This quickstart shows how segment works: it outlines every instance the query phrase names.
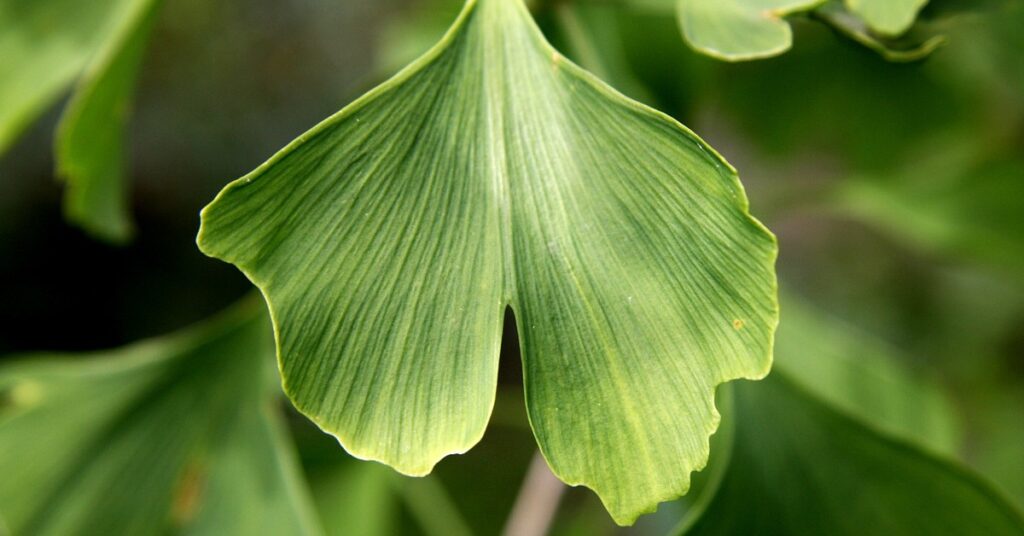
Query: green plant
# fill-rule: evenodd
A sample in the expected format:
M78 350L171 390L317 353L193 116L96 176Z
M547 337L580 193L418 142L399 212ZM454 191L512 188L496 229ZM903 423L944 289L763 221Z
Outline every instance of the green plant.
M942 286L934 300L1001 295L1000 325L970 328L960 349L1014 356L1015 349L994 349L1022 310L1019 192L1024 151L1024 73L1002 68L1020 6L967 6L954 2L467 1L453 23L420 58L227 186L202 210L198 249L236 266L262 293L269 316L253 296L200 326L150 341L82 357L63 355L20 358L0 366L0 529L14 534L598 533L611 530L590 497L558 514L530 497L559 501L561 481L593 490L614 521L640 533L1023 533L1024 519L1014 501L956 459L964 457L991 476L1007 465L969 458L949 394L1004 393L1005 418L994 419L1000 430L1020 416L1021 378L997 382L979 371L959 392L922 372L908 352L820 310L829 293L870 284L870 276L835 277L844 283L816 295L813 283L794 284L782 297L781 317L775 271L777 240L749 211L735 168L691 130L651 106L713 95L771 153L773 144L799 139L794 161L812 160L807 147L854 162L848 175L825 184L789 180L762 186L768 219L827 213L826 225L852 221L908 244L915 255L950 255L983 274L982 293ZM161 3L154 0L106 0L87 5L60 0L0 0L0 151L79 78L60 122L54 147L67 218L95 237L123 245L132 239L125 157L127 111ZM920 70L950 34L945 54L977 70L968 91L952 82L928 90L954 93L967 111L930 128L927 120L899 124L920 139L878 142L888 116L871 100L872 83L888 84ZM809 41L819 26L850 40L830 40L826 64L837 60L859 84L831 88L827 77L801 78L799 68L821 64L798 49L771 64L787 81L803 80L824 106L794 91L776 91L755 66L729 66L687 54L678 34L697 51L729 61L777 56L793 45L791 22L807 27ZM396 64L441 33L438 17L399 22L381 55ZM499 387L499 355L516 341L522 357L521 397ZM420 478L448 455L466 452L483 438L481 466L452 458L434 475L411 480L367 462L354 462L310 423L338 440L346 453ZM1008 26L975 55L956 56L956 36ZM866 299L861 324L885 325L887 307L904 302L895 286L889 298ZM846 102L854 111L840 137L809 138ZM534 436L539 449L521 493L494 491L524 473ZM852 252L880 261L894 283L902 270L884 265L896 256L854 243ZM933 308L933 322L958 323L955 304ZM519 447L493 451L486 439L493 433ZM660 58L648 48L661 41L678 53ZM455 7L440 0L423 2L432 13ZM780 171L772 157L751 168ZM980 398L971 403L986 415L996 415ZM798 111L781 119L765 107Z

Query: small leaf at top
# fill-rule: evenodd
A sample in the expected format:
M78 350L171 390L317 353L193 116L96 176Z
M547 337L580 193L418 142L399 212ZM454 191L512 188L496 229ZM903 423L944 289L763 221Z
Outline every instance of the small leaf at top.
M898 39L888 38L874 34L862 19L852 13L838 0L833 0L815 10L815 17L827 24L840 34L874 51L889 62L914 62L929 57L932 53L946 42L946 38L942 33L924 36L912 35L917 32L907 32Z
M880 34L891 36L899 35L906 31L913 23L922 7L926 5L929 0L844 0L849 10L858 15L871 29Z
M228 185L204 211L198 241L203 252L236 264L264 293L273 315L285 390L298 408L359 457L382 461L407 474L424 475L445 455L463 452L480 440L493 404L504 310L511 305L520 332L528 413L543 454L560 479L594 488L618 523L627 523L688 489L690 472L706 464L709 436L719 424L713 401L715 386L730 379L762 377L770 367L772 338L777 319L774 237L747 212L747 201L734 170L697 136L665 115L626 99L549 47L520 0L471 0L441 42L401 73L302 136L250 174Z
M808 10L819 4L824 0L678 0L678 18L684 37L691 46L700 52L722 60L734 61L747 60L775 56L789 49L792 43L792 30L783 17L790 14Z

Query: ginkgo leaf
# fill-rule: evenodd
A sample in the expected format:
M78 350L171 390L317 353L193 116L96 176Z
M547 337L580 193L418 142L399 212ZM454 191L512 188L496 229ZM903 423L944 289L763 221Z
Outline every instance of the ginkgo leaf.
M123 242L130 238L133 230L128 208L124 149L125 127L133 95L136 75L159 4L158 0L141 0L134 3L120 34L108 42L92 63L63 114L56 135L55 151L59 176L68 181L64 201L66 217L97 237L114 242Z
M929 0L844 0L848 9L859 16L871 29L880 34L892 36L902 34L912 25L922 7L926 5Z
M268 319L256 303L251 302L205 325L176 335L90 356L48 356L7 364L0 368L0 392L9 403L0 407L0 512L13 534L53 535L74 534L313 534L318 532L294 457L273 403L279 391L269 380L275 376L270 367L271 340Z
M983 535L1024 535L1024 519L1018 511L981 479L952 462L935 457L915 447L892 438L827 406L776 371L768 379L755 383L741 382L730 389L736 394L736 429L726 476L715 498L687 534L703 535L766 534L807 534L860 535L866 531L889 535L918 534L941 535L979 534Z
M620 524L687 490L690 472L703 466L718 418L713 401L715 385L736 378L760 378L769 370L776 317L775 238L747 212L747 201L734 170L699 138L667 116L628 100L549 47L520 0L471 0L443 40L413 65L304 135L253 172L227 186L203 212L198 244L205 253L237 265L265 294L274 321L285 390L297 407L358 457L382 461L409 475L424 475L445 455L463 452L481 439L494 398L503 313L511 305L520 332L528 413L543 454L560 479L593 488Z
M913 62L926 58L946 42L946 36L938 34L923 37L917 36L897 40L884 38L874 34L863 20L847 10L840 0L833 0L815 10L814 16L829 25L839 33L876 52L885 59L892 62Z
M789 49L792 43L792 31L788 22L782 19L786 15L811 9L820 4L824 0L678 0L677 14L684 37L692 47L703 53L722 60L734 61L756 59L777 55Z

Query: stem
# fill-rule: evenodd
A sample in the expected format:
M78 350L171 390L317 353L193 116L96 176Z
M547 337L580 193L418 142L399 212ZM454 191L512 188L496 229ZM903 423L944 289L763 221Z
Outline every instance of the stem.
M533 457L525 479L503 532L504 536L544 536L549 530L562 495L566 487L552 474L539 450Z

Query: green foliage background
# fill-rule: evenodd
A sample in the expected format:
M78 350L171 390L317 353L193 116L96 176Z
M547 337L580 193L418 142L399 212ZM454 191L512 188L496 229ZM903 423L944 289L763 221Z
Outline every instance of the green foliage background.
M569 489L552 525L553 534L663 534L684 527L710 532L742 530L713 526L730 514L767 532L822 531L853 533L864 524L838 528L828 523L837 516L805 516L811 494L823 502L817 508L868 520L880 514L870 500L910 495L890 482L872 482L859 494L826 494L842 478L767 481L793 496L762 490L732 470L761 464L790 476L798 470L784 441L810 449L820 437L871 437L864 451L891 463L908 443L916 456L953 458L984 477L982 500L919 468L913 473L947 494L928 502L978 515L979 523L1014 517L1024 503L1024 168L1024 11L1019 2L986 2L964 8L963 2L934 0L920 13L928 31L943 33L946 43L921 62L895 64L806 16L791 17L792 49L780 56L746 63L724 63L696 53L684 43L675 15L654 2L536 2L535 17L556 48L627 95L662 110L689 126L738 168L754 212L779 237L783 319L776 349L778 379L736 386L734 415L749 406L761 412L811 399L790 412L792 432L776 438L785 422L749 412L734 418L732 437L745 441L720 457L713 442L711 464L687 497L667 504L629 529L616 528L592 492ZM244 175L283 145L405 65L437 40L462 6L458 1L303 2L166 0L156 19L143 57L126 138L135 239L122 247L107 246L62 222L62 186L54 179L53 134L62 104L44 114L0 156L0 273L5 307L0 308L0 353L12 356L43 350L67 353L117 348L182 329L219 311L249 292L249 284L233 268L202 256L193 244L200 210L229 179ZM427 480L407 479L375 464L355 462L274 394L269 397L291 433L284 450L301 463L320 525L331 534L492 534L501 531L535 446L524 414L515 332L504 333L495 412L482 442L464 456L447 458ZM0 428L26 393L0 386ZM824 457L810 467L831 467L842 457L826 442L798 460ZM1010 514L991 505L1006 496ZM689 521L692 511L710 513L703 521Z

